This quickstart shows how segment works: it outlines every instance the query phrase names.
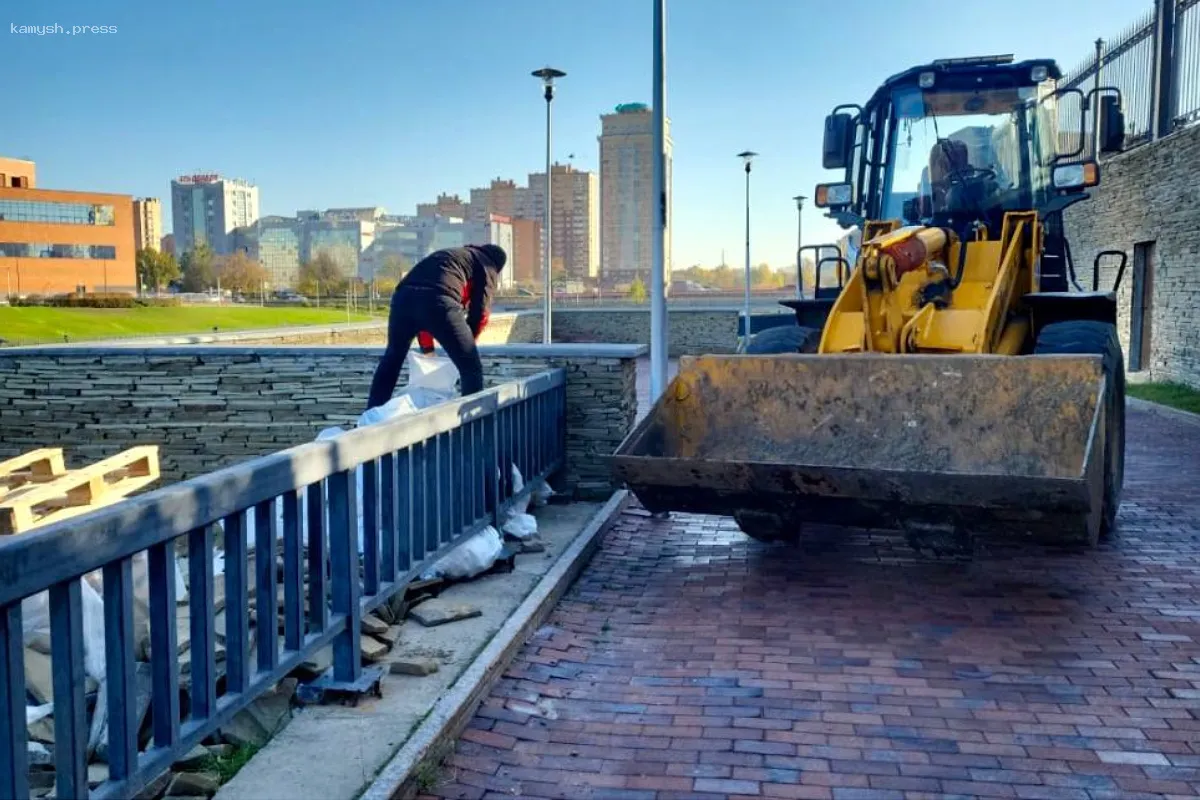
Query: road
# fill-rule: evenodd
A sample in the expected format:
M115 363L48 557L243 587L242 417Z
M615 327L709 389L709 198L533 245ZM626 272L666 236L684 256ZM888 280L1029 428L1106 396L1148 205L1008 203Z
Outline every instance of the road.
M592 563L495 687L458 743L430 797L664 800L771 797L882 800L945 797L1054 798L1086 800L1191 797L1200 794L1200 426L1130 410L1125 496L1116 538L1091 551L995 547L967 565L920 559L896 535L843 529L816 529L798 549L768 547L746 539L727 519L678 515L660 523L633 507L616 520Z

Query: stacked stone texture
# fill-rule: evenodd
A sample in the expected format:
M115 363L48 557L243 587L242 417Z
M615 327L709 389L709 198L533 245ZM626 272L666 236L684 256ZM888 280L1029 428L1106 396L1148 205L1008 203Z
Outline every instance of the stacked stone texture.
M555 343L648 344L650 339L650 312L648 307L631 308L572 308L554 310L553 337ZM668 341L670 356L732 353L736 351L739 310L730 308L678 308L669 310ZM365 324L314 328L310 331L295 329L222 334L203 337L197 344L222 346L335 345L383 345L386 341L386 324L381 322L375 325ZM540 343L542 336L542 314L537 311L494 314L479 340L483 345ZM165 344L169 342L154 341L147 344Z
M379 352L368 348L245 350L187 347L135 350L117 348L43 354L32 351L0 353L0 459L41 447L62 446L73 468L139 444L159 444L164 483L191 478L246 459L311 441L323 427L352 425L362 411ZM567 466L556 487L582 497L607 496L614 488L606 460L631 428L636 415L636 362L633 358L488 356L484 358L486 375L492 384L557 366L567 370Z
M1195 177L1195 166L1200 163L1200 127L1191 127L1160 140L1101 161L1101 185L1091 191L1092 198L1067 210L1064 214L1080 282L1090 289L1093 259L1098 252L1109 249L1124 250L1129 260L1118 295L1118 326L1123 347L1128 351L1131 319L1134 245L1153 241L1152 323L1149 371L1152 380L1181 382L1200 389L1200 186ZM1110 259L1101 270L1100 288L1110 290L1116 275L1116 259Z

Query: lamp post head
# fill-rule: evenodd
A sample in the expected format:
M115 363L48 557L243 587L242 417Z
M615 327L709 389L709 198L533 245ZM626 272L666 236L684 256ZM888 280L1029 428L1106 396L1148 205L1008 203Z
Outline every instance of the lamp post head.
M544 95L547 102L551 101L553 97L553 87L555 79L565 77L566 72L547 66L531 72L533 77L541 78L544 86Z
M804 200L808 198L803 195L799 195L792 198L796 201L798 210L802 209Z
M758 155L756 152L750 151L744 151L736 155L743 160L746 172L750 172L752 159Z

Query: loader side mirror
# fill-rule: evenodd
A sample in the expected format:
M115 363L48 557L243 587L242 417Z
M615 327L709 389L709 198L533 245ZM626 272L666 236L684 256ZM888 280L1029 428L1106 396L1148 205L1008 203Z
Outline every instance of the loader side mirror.
M847 113L836 113L826 116L825 121L822 160L822 166L826 169L844 169L849 165L854 142L854 130L853 117Z
M1100 141L1100 152L1107 153L1120 153L1123 149L1125 134L1125 123L1123 111L1121 108L1119 98L1111 95L1107 95L1100 98L1100 125L1099 129Z

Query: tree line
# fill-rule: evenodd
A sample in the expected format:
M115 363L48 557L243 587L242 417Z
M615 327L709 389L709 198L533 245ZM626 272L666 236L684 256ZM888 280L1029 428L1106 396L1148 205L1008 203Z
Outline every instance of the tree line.
M263 265L243 252L221 255L216 255L207 244L200 244L177 260L174 254L147 248L136 252L136 266L139 285L157 292L169 287L190 293L205 292L217 287L236 293L251 294L260 291L270 280L270 274ZM334 295L347 293L353 283L360 286L365 282L355 275L347 275L345 270L328 251L317 251L311 260L301 266L295 284L289 287L271 286L271 289L293 288L305 295ZM375 290L381 294L389 294L412 265L400 256L389 254L384 258L375 275Z

